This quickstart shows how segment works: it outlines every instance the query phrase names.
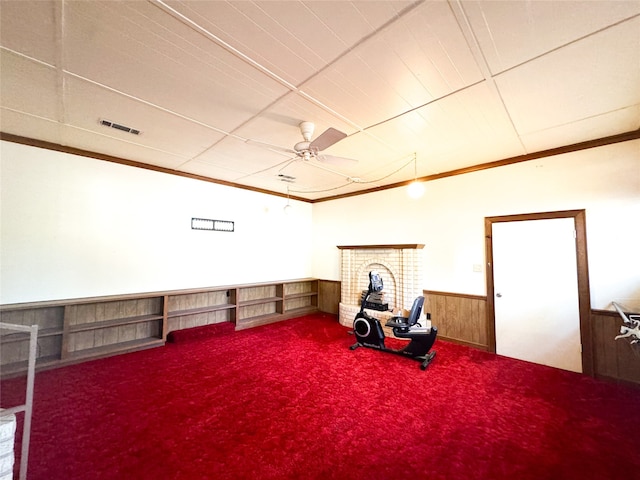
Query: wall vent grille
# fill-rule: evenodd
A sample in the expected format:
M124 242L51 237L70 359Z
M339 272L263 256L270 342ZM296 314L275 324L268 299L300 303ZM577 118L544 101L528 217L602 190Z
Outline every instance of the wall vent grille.
M136 135L140 135L141 131L140 130L129 127L103 119L100 119L100 124L107 127L113 128L119 130Z
M289 183L295 183L296 178L292 176L284 174L278 174L278 176L280 180L281 181Z

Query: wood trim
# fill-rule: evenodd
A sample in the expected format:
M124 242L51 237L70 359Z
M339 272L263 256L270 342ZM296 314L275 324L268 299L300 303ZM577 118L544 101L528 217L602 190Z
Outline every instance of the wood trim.
M621 317L619 313L615 311L610 310L592 309L592 314L596 315L612 317L621 320ZM626 315L629 312L625 312Z
M569 210L563 211L489 217L485 217L485 251L487 264L486 273L487 295L486 323L489 351L496 352L495 324L494 284L493 267L492 223L532 220L537 220L559 218L574 218L576 233L576 251L580 325L582 348L582 363L583 373L594 377L593 333L592 329L589 280L586 235L586 215L584 210Z
M640 129L614 135L554 148L485 163L457 169L426 176L420 177L416 180L424 182L490 169L553 156L629 141L635 140L640 138ZM365 190L326 197L320 199L312 200L311 203L323 202L333 200L391 189L409 185L414 179L409 180Z
M476 300L485 300L488 298L485 296L460 293L444 292L441 291L423 290L423 295L428 295L428 294L444 296L463 298L471 299Z
M341 246L337 246L338 249L384 249L420 249L424 248L425 244L392 244L390 245L361 245Z
M70 154L109 162L178 176L202 181L251 191L309 203L309 199L304 198L259 188L199 175L135 161L100 153L58 144L46 141L29 138L3 132L0 132L0 140Z
M169 310L169 295L163 295L162 300L162 328L161 337L163 341L167 342L167 336L169 332L168 328Z
M369 189L311 200L304 198L235 183L152 165L99 153L7 133L0 131L0 140L92 158L130 166L208 182L281 197L309 203L316 203L367 194L408 185L415 180L409 180ZM425 182L514 164L547 157L553 156L635 140L640 138L640 129L623 133L522 155L443 172L418 178L418 181Z
M473 348L484 351L489 351L487 346L480 344L449 337L444 336L439 334L437 339L444 341Z

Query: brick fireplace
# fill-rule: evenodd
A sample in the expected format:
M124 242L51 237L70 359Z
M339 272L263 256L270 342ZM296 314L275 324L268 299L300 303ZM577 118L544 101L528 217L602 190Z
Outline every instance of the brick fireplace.
M389 309L395 312L399 309L410 309L415 297L422 295L423 285L423 244L402 244L400 245L379 245L337 246L341 251L341 301L339 307L339 320L342 325L351 327L355 316L360 309L362 291L367 290L369 281L368 273L372 270L380 272L384 285L384 303L389 303ZM368 313L383 323L392 316L392 312L384 312L367 309Z

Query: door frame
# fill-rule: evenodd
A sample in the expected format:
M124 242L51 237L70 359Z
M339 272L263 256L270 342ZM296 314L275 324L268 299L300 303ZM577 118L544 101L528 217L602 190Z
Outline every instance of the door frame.
M594 360L592 350L592 333L590 295L587 251L586 228L586 218L585 209L561 211L485 217L485 248L487 297L486 320L488 347L489 352L496 353L496 347L494 286L492 227L494 223L565 218L573 218L576 232L576 254L580 332L582 348L582 365L583 373L590 376L594 376Z

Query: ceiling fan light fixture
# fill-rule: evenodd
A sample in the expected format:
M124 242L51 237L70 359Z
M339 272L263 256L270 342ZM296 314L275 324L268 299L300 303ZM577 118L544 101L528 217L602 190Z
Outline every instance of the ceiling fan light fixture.
M313 122L304 121L299 124L299 126L300 130L305 141L307 142L311 142L311 139L313 135L315 128L315 126Z

